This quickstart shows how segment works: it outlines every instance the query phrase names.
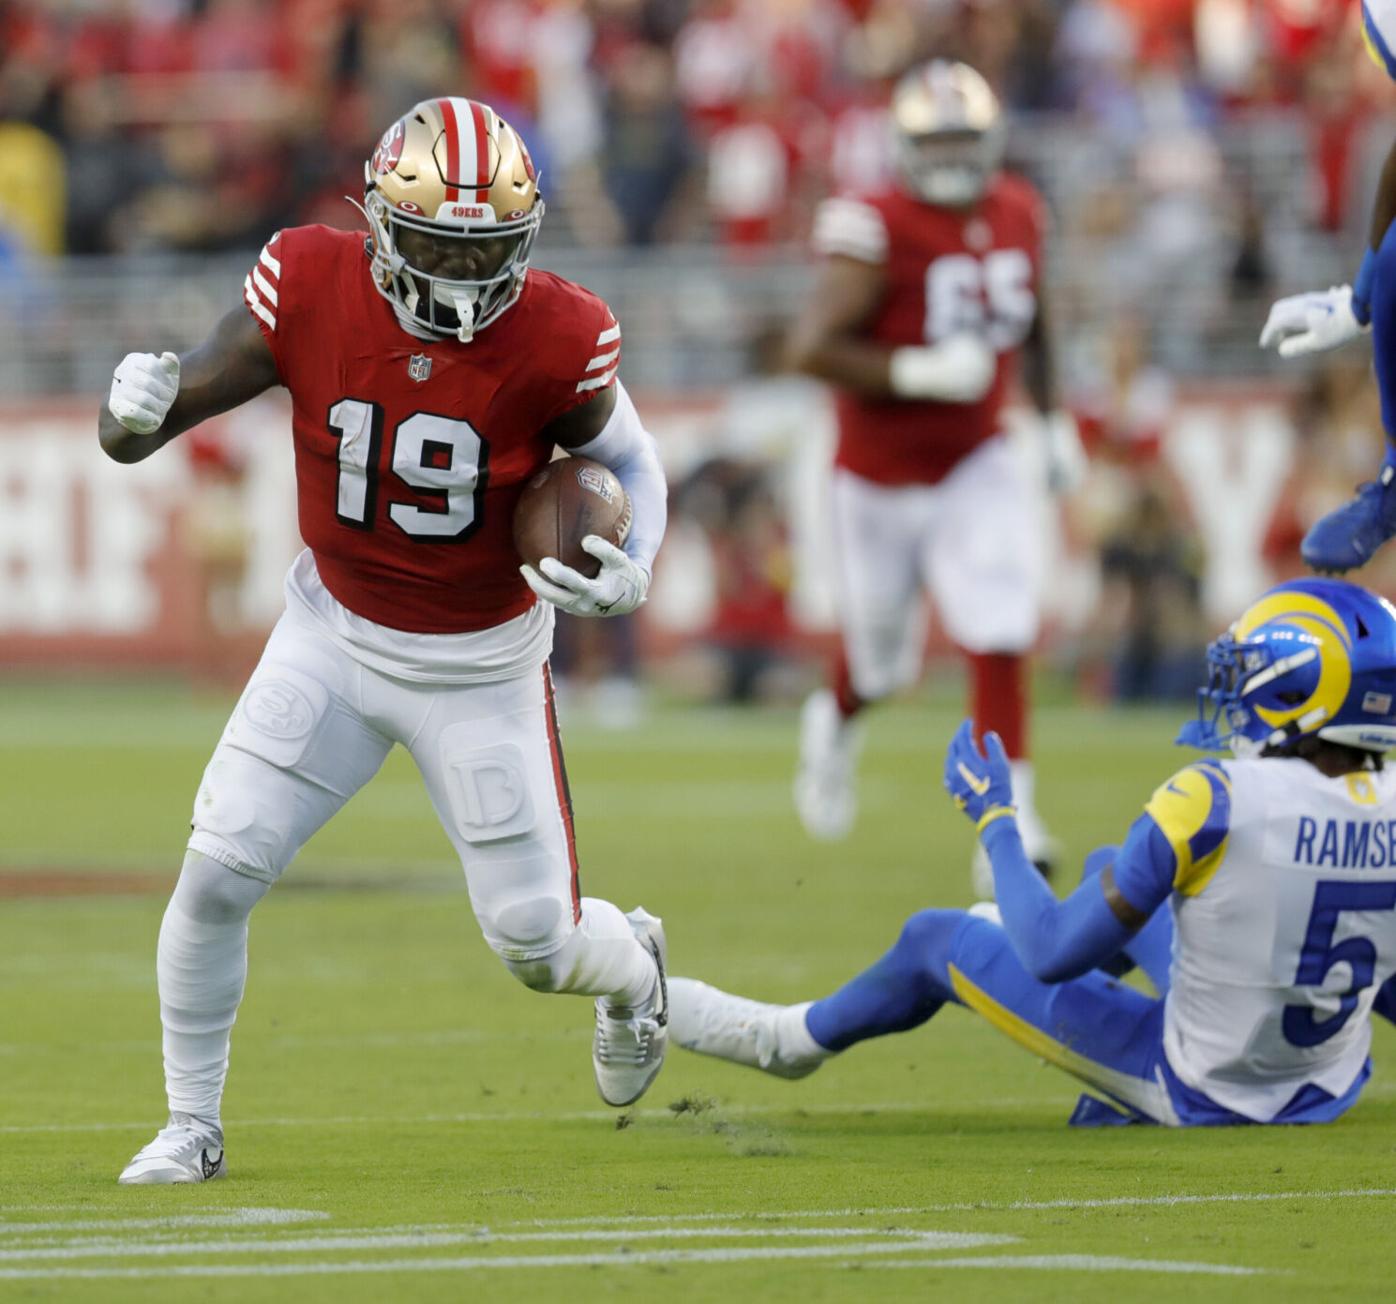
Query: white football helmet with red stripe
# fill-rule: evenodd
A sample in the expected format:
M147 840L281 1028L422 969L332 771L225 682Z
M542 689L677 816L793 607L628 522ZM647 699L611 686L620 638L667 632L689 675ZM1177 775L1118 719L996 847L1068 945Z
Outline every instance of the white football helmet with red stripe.
M393 305L403 326L413 333L454 336L464 343L506 311L522 291L530 252L545 209L538 186L538 175L521 136L487 105L457 96L421 101L386 131L365 167L366 187L363 208L371 229L372 273L376 287Z
M936 59L912 69L897 82L891 103L896 165L903 183L911 193L931 204L963 208L978 201L1001 164L1005 144L1002 116L997 98L983 76L965 63Z

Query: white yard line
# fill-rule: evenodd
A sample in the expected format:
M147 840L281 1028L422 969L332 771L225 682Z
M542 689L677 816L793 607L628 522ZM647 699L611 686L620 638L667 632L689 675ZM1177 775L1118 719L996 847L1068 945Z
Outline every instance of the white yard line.
M735 1211L680 1214L608 1216L524 1220L501 1225L550 1227L617 1225L628 1226L654 1222L673 1223L715 1220L783 1220L817 1218L877 1217L956 1212L1013 1212L1130 1207L1173 1206L1218 1203L1241 1203L1292 1200L1325 1200L1396 1197L1396 1187L1302 1192L1208 1193L1038 1201L938 1203L928 1205L793 1211Z
M218 1212L143 1218L116 1217L61 1221L21 1223L0 1221L0 1235L13 1236L99 1230L131 1231L149 1229L252 1227L286 1225L329 1220L330 1214L321 1211L277 1208L244 1207ZM34 1206L46 1209L61 1208L65 1206ZM6 1206L17 1209L23 1206Z
M880 1262L869 1266L880 1268L915 1269L1013 1269L1059 1271L1102 1271L1231 1276L1265 1275L1272 1270L1209 1263L1072 1254L1059 1255L1002 1255L948 1259L935 1259Z
M907 1252L907 1241L898 1239L811 1246L766 1246L746 1248L681 1249L589 1254L473 1256L376 1260L353 1260L266 1264L153 1265L127 1268L0 1268L0 1279L64 1279L276 1277L421 1272L455 1272L479 1269L524 1269L637 1266L683 1264L724 1264L759 1261L832 1259L847 1260ZM922 1267L1034 1266L1033 1259L995 1255L999 1261L969 1259L925 1260ZM1210 1264L1175 1264L1160 1260L1158 1271L1194 1271L1248 1275L1258 1270ZM1097 1266L1093 1256L1043 1256L1035 1265L1057 1270L1070 1269L1072 1259ZM1127 1261L1138 1271L1150 1270L1139 1265L1153 1261Z
M875 1236L900 1238L907 1251L965 1249L1018 1243L1020 1237L995 1234L925 1231L916 1229L851 1227L757 1228L716 1226L633 1229L560 1230L547 1232L493 1233L485 1229L468 1228L445 1232L414 1229L363 1234L335 1233L290 1238L205 1241L121 1241L110 1238L52 1246L39 1246L0 1250L0 1263L55 1259L209 1256L232 1254L281 1254L398 1249L514 1243L599 1242L612 1243L645 1240L718 1239L786 1239L853 1240Z

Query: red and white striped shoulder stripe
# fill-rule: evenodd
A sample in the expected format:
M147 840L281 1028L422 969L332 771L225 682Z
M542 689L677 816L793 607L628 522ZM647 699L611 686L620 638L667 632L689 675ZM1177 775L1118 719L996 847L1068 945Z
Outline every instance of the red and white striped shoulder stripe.
M598 335L596 345L598 352L587 364L585 369L587 376L577 384L576 389L578 393L605 388L616 375L620 350L621 328L613 319L611 324Z
M274 247L278 246L280 233L278 231L262 249L258 261L244 280L244 298L250 310L274 332L277 324L276 318L281 264Z

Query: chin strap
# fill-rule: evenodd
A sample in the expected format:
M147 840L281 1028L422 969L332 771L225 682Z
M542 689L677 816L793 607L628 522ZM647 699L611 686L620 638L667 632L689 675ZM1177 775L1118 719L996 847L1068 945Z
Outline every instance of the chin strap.
M468 294L456 292L448 292L459 323L457 338L462 343L469 343L473 338L475 327L476 303Z

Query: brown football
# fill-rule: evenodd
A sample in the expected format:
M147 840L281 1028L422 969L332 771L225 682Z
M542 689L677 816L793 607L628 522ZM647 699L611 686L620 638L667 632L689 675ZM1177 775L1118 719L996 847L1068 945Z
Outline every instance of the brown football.
M582 538L595 534L622 548L631 528L632 510L628 495L612 471L600 463L583 457L563 457L553 461L528 482L513 515L513 543L522 560L536 568L543 557L553 557L590 578L600 571L600 561L581 549Z

